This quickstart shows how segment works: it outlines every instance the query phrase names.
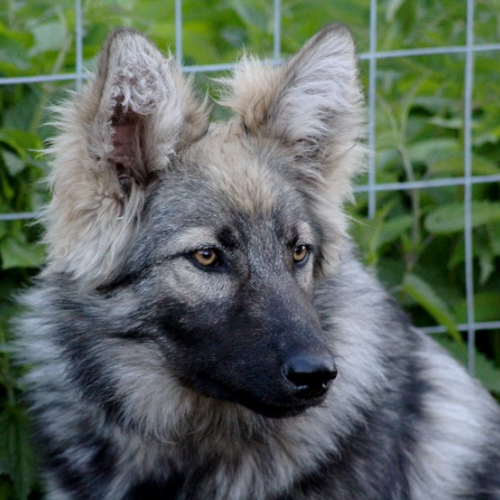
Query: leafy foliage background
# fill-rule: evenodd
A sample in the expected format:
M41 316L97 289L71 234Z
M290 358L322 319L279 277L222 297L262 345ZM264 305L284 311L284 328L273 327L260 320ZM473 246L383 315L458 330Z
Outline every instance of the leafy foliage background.
M377 193L377 213L371 221L366 217L367 195L357 195L357 204L349 209L354 219L352 232L359 243L362 256L403 304L417 325L442 324L450 333L436 337L460 359L465 361L466 347L455 325L466 322L464 259L463 187L452 187ZM379 60L377 64L376 173L377 183L433 179L464 176L464 55L455 54ZM38 243L40 228L23 220L0 221L0 500L39 499L41 490L34 453L28 439L29 418L23 406L20 377L26 368L12 364L9 322L16 310L12 297L19 288L27 285L43 261L43 247ZM0 213L36 212L48 198L42 179L47 171L47 159L39 154L52 132L46 107L64 98L67 86L58 82L0 86ZM73 0L0 0L0 77L73 73L75 66L75 17ZM234 62L244 46L262 57L272 56L273 5L265 0L183 0L183 50L186 65ZM378 0L378 50L465 45L466 2L458 0ZM143 30L164 50L175 45L174 1L160 0L84 0L83 5L84 65L92 70L100 45L111 27L123 25ZM475 321L498 321L500 317L500 188L497 182L473 186L473 210ZM473 175L500 174L500 104L499 51L477 53L475 59L473 107ZM342 21L352 29L360 51L368 50L369 0L282 0L282 54L294 54L308 37L329 22ZM500 394L500 331L496 330L477 332L477 375L496 396ZM498 43L500 39L500 0L476 0L475 43ZM197 74L201 91L213 92L212 80ZM367 62L360 63L364 80L368 75Z

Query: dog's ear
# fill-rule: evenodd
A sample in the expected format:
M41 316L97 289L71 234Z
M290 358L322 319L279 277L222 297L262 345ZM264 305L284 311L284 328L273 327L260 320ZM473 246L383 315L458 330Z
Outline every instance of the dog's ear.
M357 154L356 161L349 160L345 162L343 175L349 177L360 168L359 151L353 151L364 135L365 125L363 96L359 80L357 58L354 44L349 30L341 25L332 25L322 30L306 43L299 53L282 66L275 68L263 65L253 58L245 58L235 71L234 78L225 82L230 84L230 95L222 101L238 113L247 132L256 136L273 137L283 142L299 160L305 160L327 176L329 169L337 169L340 162L352 152Z
M140 33L125 29L119 29L108 38L100 56L97 78L94 88L99 98L97 114L92 122L90 134L90 152L98 162L104 160L109 169L115 170L124 195L130 191L132 185L144 186L152 173L165 168L174 154L185 145L191 142L205 132L208 124L208 117L193 98L190 84L186 82L172 58L165 59L153 43Z
M58 110L60 118L58 125L61 131L50 150L55 156L51 178L54 196L45 214L49 255L48 267L53 270L69 273L85 282L104 281L109 275L137 222L148 186L158 172L167 168L172 158L181 149L205 133L208 126L208 114L204 106L197 103L193 95L190 82L186 80L172 58L165 59L151 41L139 33L125 29L119 29L109 36L101 53L97 72L79 95Z

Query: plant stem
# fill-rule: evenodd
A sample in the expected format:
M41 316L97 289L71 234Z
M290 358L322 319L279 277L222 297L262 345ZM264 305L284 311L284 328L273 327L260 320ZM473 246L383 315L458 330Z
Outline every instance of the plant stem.
M420 195L417 189L408 190L411 202L413 219L413 224L411 238L411 249L410 253L406 255L405 261L407 271L411 271L417 262L418 260L421 237L420 228ZM415 179L412 163L407 150L402 140L401 146L398 146L398 151L401 157L403 165L408 181L413 182Z

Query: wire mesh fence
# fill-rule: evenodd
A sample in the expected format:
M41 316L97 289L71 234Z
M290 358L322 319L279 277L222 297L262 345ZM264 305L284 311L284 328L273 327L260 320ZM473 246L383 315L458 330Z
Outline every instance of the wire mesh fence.
M473 219L472 203L474 187L500 182L500 174L478 175L474 173L472 162L473 101L475 66L475 59L479 54L492 52L500 54L500 43L475 43L475 0L467 0L464 7L465 43L461 45L408 48L393 50L385 50L377 46L379 25L378 0L370 0L368 50L360 53L360 60L367 72L368 144L370 152L368 170L365 182L356 186L355 191L368 197L367 207L368 217L373 219L379 206L379 194L391 191L403 191L436 190L458 186L463 188L464 219L463 224L464 230L466 321L456 325L457 331L466 332L468 341L468 368L474 373L474 353L477 331L500 329L500 316L494 321L476 321L475 308ZM433 179L406 179L396 182L385 182L377 177L376 159L377 143L377 115L380 111L377 99L380 65L389 60L408 60L421 57L438 57L452 55L464 58L463 75L463 173L452 177ZM60 74L51 74L0 78L0 85L11 85L56 82L73 82L76 90L80 90L85 79L84 56L84 42L82 0L74 0L75 22L75 72ZM282 56L282 23L286 2L274 0L272 22L273 41L272 46L272 61L277 64ZM181 65L185 60L183 48L183 0L175 0L175 58ZM207 74L231 70L234 64L213 62L213 64L196 65L184 64L184 71L188 73ZM0 221L30 220L37 215L32 212L0 213ZM430 333L446 332L446 326L431 325L423 328Z

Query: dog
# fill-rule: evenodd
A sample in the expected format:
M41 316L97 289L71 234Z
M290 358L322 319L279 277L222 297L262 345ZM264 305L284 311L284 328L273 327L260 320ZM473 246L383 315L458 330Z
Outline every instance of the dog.
M32 367L25 380L50 500L112 500L500 500L500 412L495 400L431 339L414 328L370 272L359 263L342 206L352 197L351 180L365 165L365 114L354 43L347 27L332 24L315 35L294 57L276 68L245 55L230 78L221 81L221 104L233 110L233 119L211 124L209 104L197 98L191 83L171 57L164 57L148 38L132 30L118 29L107 38L96 71L81 93L59 107L58 135L49 149L54 158L50 182L54 196L43 214L48 254L46 266L22 300L26 310L18 324L21 361Z

